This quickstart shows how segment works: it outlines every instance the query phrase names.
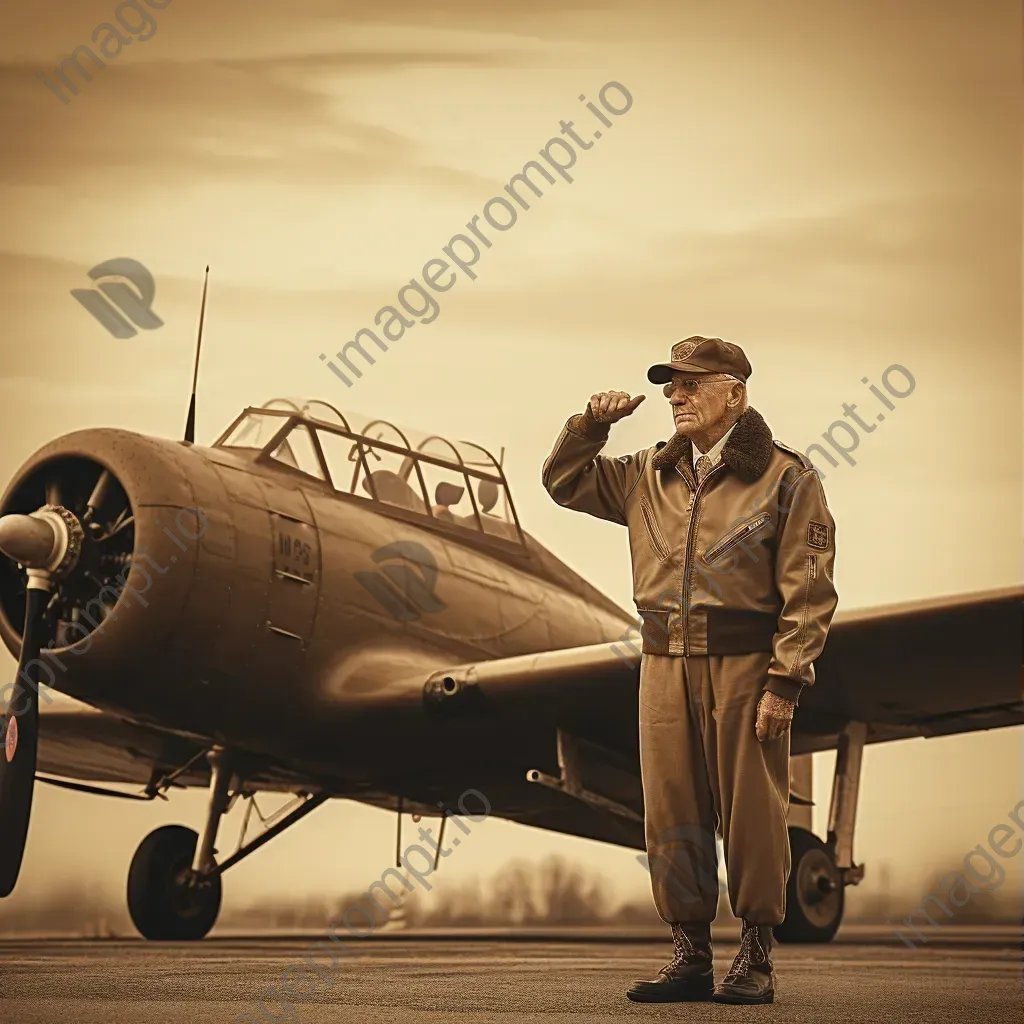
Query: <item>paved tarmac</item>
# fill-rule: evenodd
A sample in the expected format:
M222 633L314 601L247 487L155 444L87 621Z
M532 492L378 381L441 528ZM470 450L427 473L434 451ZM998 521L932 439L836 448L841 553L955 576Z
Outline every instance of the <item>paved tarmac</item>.
M622 994L632 978L653 973L667 958L668 944L649 931L639 934L554 930L525 936L496 933L390 933L355 942L332 969L326 953L315 959L322 976L300 969L308 945L326 937L216 937L197 944L154 944L136 940L0 940L0 1020L7 1024L357 1024L448 1024L458 1021L486 1024L573 1024L646 1020L832 1022L904 1022L944 1024L1024 1021L1020 931L1010 928L943 928L917 949L908 949L887 929L847 927L828 946L776 946L779 996L772 1006L740 1007L699 1004L655 1006L629 1003ZM717 978L722 977L735 951L737 933L724 929L716 934ZM306 993L281 1006L281 972L296 966L285 985Z

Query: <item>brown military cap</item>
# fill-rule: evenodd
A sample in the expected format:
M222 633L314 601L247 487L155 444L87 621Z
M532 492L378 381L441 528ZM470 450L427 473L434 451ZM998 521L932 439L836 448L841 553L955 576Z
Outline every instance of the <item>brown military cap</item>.
M661 384L669 382L675 373L725 373L745 382L753 371L741 347L718 338L708 338L700 336L693 336L672 345L670 362L652 365L648 371L648 378L652 383Z

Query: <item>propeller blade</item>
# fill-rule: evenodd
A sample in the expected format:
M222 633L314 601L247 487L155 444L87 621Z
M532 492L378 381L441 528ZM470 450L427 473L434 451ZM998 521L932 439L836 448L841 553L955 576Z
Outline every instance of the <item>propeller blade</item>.
M63 505L62 497L62 493L59 481L53 480L47 482L46 487L46 503L55 506L59 506Z
M37 688L26 684L25 679L33 680L36 672L32 662L38 659L44 625L43 612L50 596L48 590L32 588L27 591L26 613L18 671L13 687L13 695L0 719L3 729L4 744L0 754L0 898L9 895L13 890L19 874L27 838L37 760L39 709Z
M74 621L70 619L66 619L62 617L58 620L55 633L55 646L59 647L68 646L76 641L76 639L81 639L81 636L72 638L74 635L72 631L75 625Z

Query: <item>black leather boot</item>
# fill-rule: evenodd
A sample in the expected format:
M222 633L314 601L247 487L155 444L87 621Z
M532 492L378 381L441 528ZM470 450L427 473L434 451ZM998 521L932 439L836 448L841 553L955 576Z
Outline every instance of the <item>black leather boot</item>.
M729 972L714 992L713 1001L734 1004L761 1004L774 1002L775 978L770 953L772 946L772 926L753 924L743 919L740 949Z
M630 1000L644 1002L677 1002L709 1000L714 990L713 956L709 923L683 924L676 923L671 926L676 955L659 973L655 979L635 981L626 992Z

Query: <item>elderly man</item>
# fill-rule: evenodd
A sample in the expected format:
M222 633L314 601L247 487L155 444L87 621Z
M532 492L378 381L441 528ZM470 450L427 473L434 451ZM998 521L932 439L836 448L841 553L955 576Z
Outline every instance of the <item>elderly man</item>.
M615 391L593 395L585 411L569 419L543 469L544 486L558 504L627 526L633 566L634 598L642 623L639 719L646 841L656 907L672 931L676 955L653 980L636 981L626 993L634 1001L773 1002L772 927L784 921L790 860L787 824L789 792L789 726L802 689L814 682L813 661L821 652L838 599L833 585L834 527L819 478L808 458L775 440L761 415L747 405L746 382L752 369L741 348L717 338L692 337L673 345L670 361L649 368L649 381L664 385L676 429L669 441L620 459L600 456L611 424L631 414L645 397ZM743 923L740 950L722 984L715 989L710 926L718 905L716 832L723 839L731 906Z

